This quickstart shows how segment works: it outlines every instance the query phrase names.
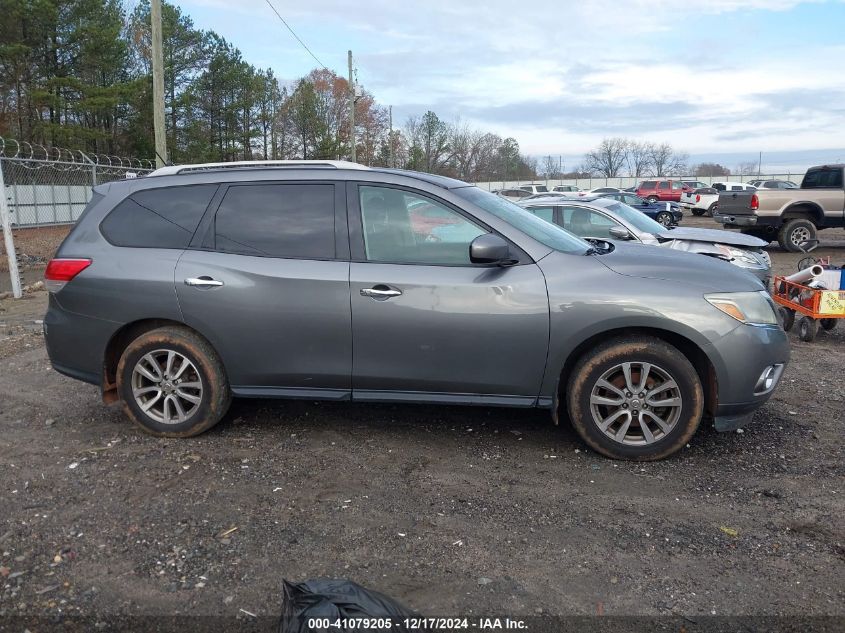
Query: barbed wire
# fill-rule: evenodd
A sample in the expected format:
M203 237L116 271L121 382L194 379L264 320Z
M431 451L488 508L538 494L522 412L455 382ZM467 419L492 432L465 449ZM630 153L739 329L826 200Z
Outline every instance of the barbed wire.
M102 168L154 170L154 161L150 159L117 156L105 154L91 153L71 149L47 146L37 143L7 138L0 136L0 158L14 159L22 161L38 161L51 164L54 169L74 169L81 165L91 166L95 165Z

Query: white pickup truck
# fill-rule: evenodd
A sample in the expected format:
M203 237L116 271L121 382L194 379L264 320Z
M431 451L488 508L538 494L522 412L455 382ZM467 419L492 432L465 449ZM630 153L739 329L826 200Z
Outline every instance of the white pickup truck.
M722 181L713 183L708 187L699 188L689 192L682 192L679 204L682 208L689 209L696 216L700 216L706 214L712 217L718 208L719 193L725 191L736 191L755 190L757 189L749 184L743 183Z

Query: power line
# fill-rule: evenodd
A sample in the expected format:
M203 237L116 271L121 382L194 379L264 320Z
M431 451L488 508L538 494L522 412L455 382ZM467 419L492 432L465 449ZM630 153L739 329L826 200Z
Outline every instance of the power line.
M311 56L321 67L330 72L331 72L316 56L308 47L279 13L277 10L269 0L265 0L268 5L273 11L288 30L293 36Z

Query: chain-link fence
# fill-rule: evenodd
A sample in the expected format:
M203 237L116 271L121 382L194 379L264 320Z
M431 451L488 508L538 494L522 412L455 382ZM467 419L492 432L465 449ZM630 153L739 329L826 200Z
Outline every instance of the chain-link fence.
M73 224L79 218L92 195L92 188L98 184L148 174L154 167L153 161L143 159L131 159L44 146L0 137L0 226L3 234L2 249L6 255L7 265L0 266L0 274L7 268L10 278L12 291L17 298L21 293L18 262L12 230Z
M92 187L105 182L134 177L151 172L154 166L150 160L131 159L42 146L0 138L0 162L12 226L19 227L74 223L78 219L91 196Z

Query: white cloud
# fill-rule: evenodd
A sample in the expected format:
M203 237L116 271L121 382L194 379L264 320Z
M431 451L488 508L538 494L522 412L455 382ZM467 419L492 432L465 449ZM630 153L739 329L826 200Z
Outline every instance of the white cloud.
M391 103L399 114L431 109L448 118L458 116L499 133L517 137L523 149L533 153L582 152L606 135L622 135L669 141L692 152L726 150L845 146L845 138L832 138L830 130L840 130L845 104L845 74L841 70L845 47L815 42L813 37L801 37L801 46L787 45L764 32L754 18L823 0L591 0L587 2L538 1L520 6L505 0L478 2L447 0L372 0L354 5L342 0L316 0L296 4L270 0L321 59L339 59L348 46L354 49L360 79L381 103ZM204 11L250 24L261 43L261 59L272 59L271 46L290 51L291 40L263 0L186 0L180 3L188 14ZM744 45L744 28L697 32L702 16L725 15L725 24L750 11L755 44L772 41L764 53ZM250 61L250 41L233 41ZM231 25L223 22L212 27L225 37ZM842 1L835 1L830 8L842 16ZM679 32L689 32L688 47Z

